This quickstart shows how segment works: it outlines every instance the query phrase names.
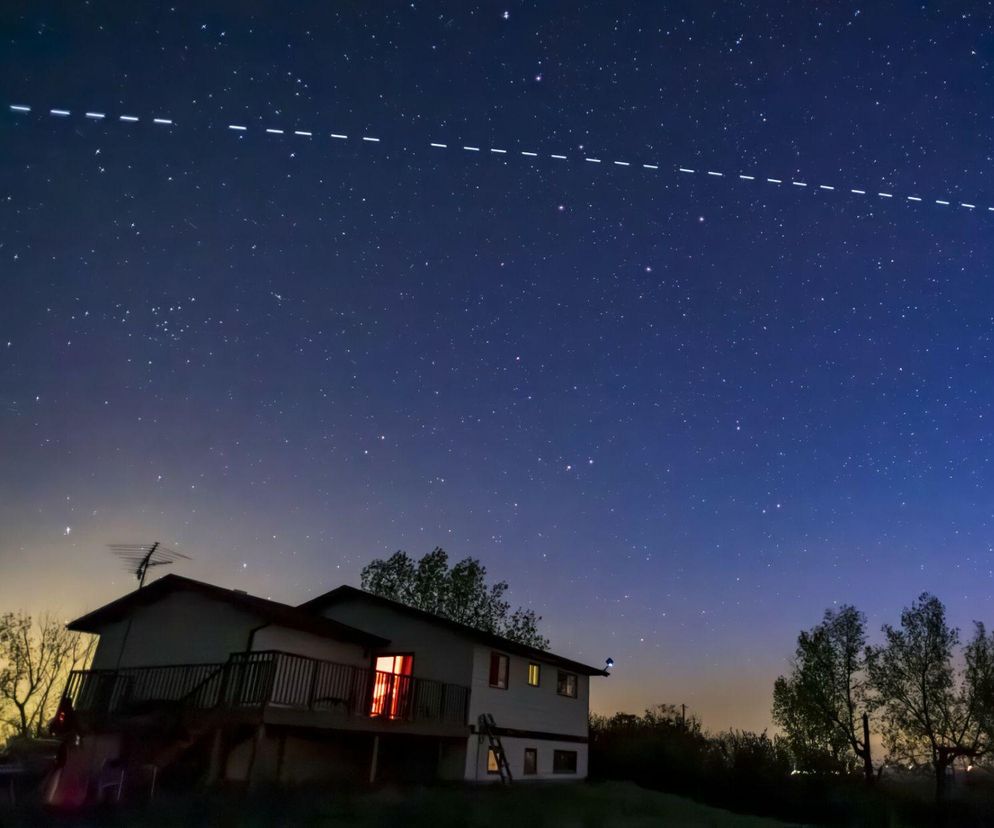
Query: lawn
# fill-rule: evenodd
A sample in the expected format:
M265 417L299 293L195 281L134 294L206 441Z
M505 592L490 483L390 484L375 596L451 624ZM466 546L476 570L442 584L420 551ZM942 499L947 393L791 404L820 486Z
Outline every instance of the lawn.
M394 826L401 828L459 828L473 826L484 828L651 828L777 828L787 824L772 820L733 814L667 794L644 790L630 783L609 782L571 785L520 785L509 789L460 787L407 789L386 789L355 794L312 792L278 792L242 797L210 793L200 797L161 797L149 805L108 808L54 818L54 824L75 828L86 826L214 826L264 828L275 826L307 826L315 828ZM36 812L4 812L0 806L0 826L35 826L42 815Z

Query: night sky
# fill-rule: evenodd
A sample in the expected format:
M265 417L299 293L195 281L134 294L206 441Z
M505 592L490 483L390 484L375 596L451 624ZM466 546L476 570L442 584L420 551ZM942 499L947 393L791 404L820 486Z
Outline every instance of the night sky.
M159 540L194 557L175 572L295 603L357 577L365 562L403 548L416 557L441 544L455 560L471 554L512 585L511 601L537 609L554 650L597 664L614 657L615 674L594 684L593 707L601 713L683 701L711 727L767 727L772 685L798 634L835 602L856 602L876 629L926 588L946 601L953 622L994 621L994 282L992 4L636 3L260 3L221 4L3 4L0 30L0 608L79 614L134 587L105 545Z

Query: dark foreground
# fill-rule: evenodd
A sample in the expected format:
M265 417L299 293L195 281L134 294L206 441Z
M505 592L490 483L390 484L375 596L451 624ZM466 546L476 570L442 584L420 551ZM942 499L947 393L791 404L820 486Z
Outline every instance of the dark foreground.
M608 828L648 828L652 826L691 828L781 828L787 823L733 814L671 795L644 790L630 783L607 782L587 784L473 788L462 787L394 790L387 789L357 794L294 791L261 793L246 797L231 793L213 793L200 796L164 796L149 804L99 808L72 814L58 815L30 808L11 810L0 804L0 825L4 828L50 825L78 828L102 826L147 826L222 827L329 826L396 826L402 828L562 828L604 826Z

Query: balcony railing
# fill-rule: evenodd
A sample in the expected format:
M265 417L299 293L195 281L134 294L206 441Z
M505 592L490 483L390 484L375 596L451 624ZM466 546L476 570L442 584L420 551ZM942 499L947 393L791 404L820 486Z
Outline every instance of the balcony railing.
M72 671L64 693L78 714L100 717L129 715L164 709L255 711L269 708L334 714L388 721L465 725L470 688L423 678L386 673L352 665L314 659L280 651L253 651L232 654L225 663L132 667L115 670Z

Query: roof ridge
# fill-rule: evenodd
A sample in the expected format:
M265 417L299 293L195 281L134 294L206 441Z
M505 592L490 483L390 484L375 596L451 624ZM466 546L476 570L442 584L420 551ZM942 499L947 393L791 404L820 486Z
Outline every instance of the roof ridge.
M94 626L110 621L135 606L156 601L170 592L185 589L241 606L245 611L254 612L266 619L269 624L292 626L302 629L310 627L312 632L372 646L382 646L390 643L388 639L328 617L315 614L296 606L173 573L169 573L141 588L132 591L68 623L67 628L90 633Z
M404 603L348 584L343 584L299 605L298 608L310 612L320 612L319 608L338 601L342 595L351 595L388 605L408 614L413 614L473 636L485 639L492 645L542 660L562 664L589 675L609 675L606 670L593 667L555 653L515 641L499 634L478 628Z

